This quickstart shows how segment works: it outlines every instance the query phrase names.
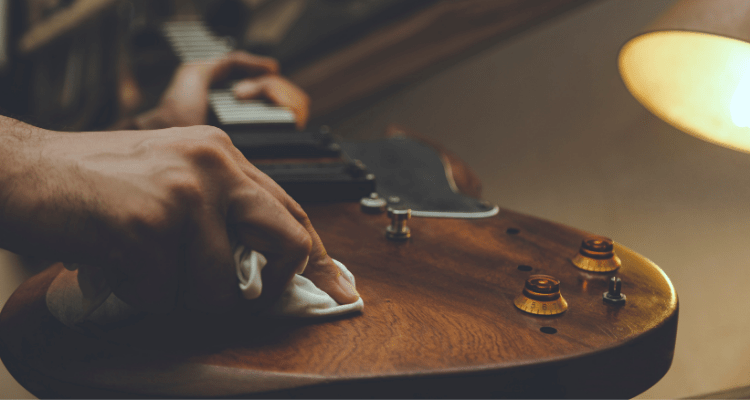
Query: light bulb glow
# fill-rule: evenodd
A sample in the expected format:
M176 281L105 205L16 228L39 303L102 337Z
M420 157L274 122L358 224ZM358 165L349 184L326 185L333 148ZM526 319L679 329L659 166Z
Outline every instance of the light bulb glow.
M681 31L655 31L638 36L628 42L621 50L619 63L624 82L635 98L654 114L675 127L698 138L730 148L750 153L750 43L726 37L697 32Z
M736 126L750 128L750 68L744 74L739 83L731 99L730 106L731 119Z

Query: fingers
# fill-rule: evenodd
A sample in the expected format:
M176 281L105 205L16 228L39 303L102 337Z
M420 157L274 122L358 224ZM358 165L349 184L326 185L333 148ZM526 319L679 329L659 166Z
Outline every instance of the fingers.
M310 256L303 274L340 304L350 304L360 299L353 282L345 277L327 253L322 241L302 207L295 201L273 180L254 166L235 148L231 147L231 157L248 180L240 183L244 191L233 194L232 206L228 218L228 224L236 225L240 242L265 255L269 262L262 274L264 288L262 297L271 297L279 295L299 267Z
M289 232L287 246L280 247L268 238L253 230L252 225L240 230L241 241L252 248L266 255L269 264L262 271L263 290L260 299L276 299L287 285L294 273L299 273L299 268L306 265L303 275L312 281L319 288L329 294L338 304L347 304L355 302L360 298L353 283L339 269L327 253L320 238L305 214L302 218L295 215L295 221L302 226L305 232ZM308 240L311 242L302 244L299 240Z
M286 207L271 194L259 185L248 185L253 187L247 187L233 194L234 199L230 207L228 218L228 223L234 225L239 242L264 255L268 262L261 274L263 287L259 301L272 301L278 298L293 276L301 267L305 265L310 254L312 243L310 236L303 226L294 218Z
M297 129L302 129L306 124L309 117L309 98L302 89L286 79L277 75L268 75L252 79L246 79L234 86L235 96L239 99L249 99L261 97L265 97L277 105L288 107L295 113Z
M172 92L178 90L182 93L201 93L206 92L210 86L227 78L232 71L238 70L252 76L270 74L277 74L279 70L278 62L272 58L254 55L240 51L230 53L226 56L217 60L207 60L197 61L182 65L175 74L170 85ZM189 86L189 88L182 88L182 86Z
M336 266L324 247L323 243L306 214L296 202L289 198L289 201L294 202L294 205L289 204L290 209L300 208L296 216L298 220L305 228L312 240L312 247L309 261L303 275L312 281L319 288L330 295L338 304L348 304L357 301L360 297L355 288L354 282L349 281L342 273L340 269Z
M357 301L359 295L355 288L354 283L349 281L340 271L326 251L323 243L302 207L287 194L278 184L247 161L239 151L235 151L234 158L241 167L246 176L260 185L284 207L305 230L308 234L312 242L308 263L303 275L311 280L321 289L327 293L339 304L348 304Z
M309 279L319 288L331 296L338 304L348 304L356 302L360 297L353 282L349 281L347 278L329 256L314 261L311 259L302 275Z
M245 73L253 75L279 74L279 63L273 58L255 55L246 52L236 51L229 54L225 57L217 61L210 70L210 78L209 83L212 84L227 78L233 70L239 70Z

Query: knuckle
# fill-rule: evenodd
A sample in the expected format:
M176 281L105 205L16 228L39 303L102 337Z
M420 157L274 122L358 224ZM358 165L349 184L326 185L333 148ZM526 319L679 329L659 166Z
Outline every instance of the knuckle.
M304 210L297 204L297 209L293 210L292 214L296 219L296 220L305 227L313 226L308 216Z
M290 235L288 239L288 250L291 255L298 258L303 258L308 256L312 249L312 240L309 234L302 226L298 226Z
M210 126L204 126L205 132L208 139L221 143L225 143L227 142L232 143L227 133L221 129L216 127Z
M215 143L223 146L232 143L230 137L226 132L221 129L217 127L204 125L197 127L200 131L200 138L208 142Z
M208 125L197 125L186 128L190 133L187 135L178 135L184 137L191 137L194 139L201 139L210 141L213 140L219 142L229 139L228 135L220 128Z
M214 141L203 139L198 139L186 144L186 152L191 160L201 163L201 164L206 163L214 162L222 158L222 150Z
M206 195L203 186L197 176L184 171L168 171L160 174L154 181L154 189L148 201L134 203L129 214L131 219L130 223L137 232L142 232L145 236L159 239L176 234L186 222L190 210L198 210L206 201Z
M195 163L200 167L219 167L228 165L231 158L231 140L222 131L221 135L212 132L209 136L205 136L185 141L180 144L180 151L191 163Z
M178 207L182 204L187 204L194 205L203 203L205 194L202 183L198 177L188 172L172 172L166 180L165 187L167 193L166 200L169 204L173 204Z
M146 204L142 204L134 210L129 213L129 226L131 226L135 236L142 240L146 238L160 242L162 238L168 238L178 229L182 222L182 213L162 200L155 200Z
M309 217L300 204L293 199L285 192L282 193L286 201L286 207L290 212L298 221L303 222L309 222Z

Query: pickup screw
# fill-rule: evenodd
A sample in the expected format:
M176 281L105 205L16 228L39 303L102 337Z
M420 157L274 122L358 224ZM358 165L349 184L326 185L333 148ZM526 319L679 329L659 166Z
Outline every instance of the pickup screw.
M410 238L410 228L406 226L406 221L411 218L411 209L401 210L396 210L392 208L388 208L388 215L391 220L391 224L386 229L386 237L391 240L398 241L404 241Z
M379 197L378 193L372 192L369 197L365 197L361 198L360 203L362 212L370 214L378 214L383 213L386 209L387 203L385 199Z
M617 277L612 277L609 282L609 290L603 293L603 300L606 302L617 305L621 305L625 303L626 299L625 295L621 293L621 279Z

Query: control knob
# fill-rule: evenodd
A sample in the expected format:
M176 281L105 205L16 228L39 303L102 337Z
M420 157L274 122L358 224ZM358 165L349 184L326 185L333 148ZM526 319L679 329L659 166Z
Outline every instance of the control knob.
M538 315L555 315L560 314L566 311L568 307L567 303L560 293L560 281L552 276L546 275L532 275L526 280L522 294L515 298L514 303L516 307L525 312Z
M591 272L610 272L619 269L621 265L621 261L614 251L614 242L609 238L601 236L590 236L583 240L578 253L571 259L574 265L580 269Z

